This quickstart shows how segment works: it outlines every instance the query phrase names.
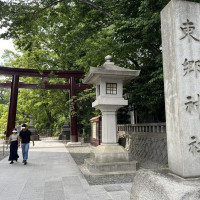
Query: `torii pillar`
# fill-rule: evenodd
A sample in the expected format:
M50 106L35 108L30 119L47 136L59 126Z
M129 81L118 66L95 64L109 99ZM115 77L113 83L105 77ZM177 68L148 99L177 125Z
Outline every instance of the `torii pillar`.
M9 106L8 120L7 127L6 137L8 140L8 138L12 133L13 128L15 128L16 115L17 105L18 92L19 80L19 75L13 75L11 87L10 103Z
M75 79L76 78L72 77L70 79L70 125L71 123L70 130L70 142L67 143L67 146L81 145L81 142L78 142L77 124L77 114L76 110L77 112L76 101L76 84Z
M70 131L70 141L71 143L78 142L77 125L77 117L76 110L77 112L76 103L76 86L75 79L76 78L72 77L70 79L70 101L71 99L70 106L70 120L71 124Z

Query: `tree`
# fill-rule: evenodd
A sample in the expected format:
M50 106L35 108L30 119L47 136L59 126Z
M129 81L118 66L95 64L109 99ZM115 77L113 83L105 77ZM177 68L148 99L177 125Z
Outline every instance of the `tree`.
M4 133L6 129L7 123L8 111L9 95L10 93L8 89L4 89L0 88L0 133Z
M109 54L113 54L113 61L120 66L128 68L141 70L141 74L138 79L126 85L125 92L130 93L130 104L135 103L142 121L163 121L165 113L164 108L164 98L161 43L160 18L160 12L170 0L164 0L160 1L154 0L95 0L91 1L87 0L64 0L52 1L48 0L42 1L21 1L20 3L6 2L1 2L2 10L0 14L2 22L0 27L7 27L8 31L0 36L3 38L14 38L16 47L22 52L22 56L17 56L16 60L9 63L14 67L22 67L35 68L40 70L45 69L56 69L67 70L76 69L88 71L90 66L100 66L105 62L104 57ZM89 110L87 115L95 115L94 111ZM77 94L77 99L81 98L82 94L81 92ZM92 90L93 94L91 100L94 98L94 90ZM152 117L147 119L147 115ZM85 106L84 110L88 110Z

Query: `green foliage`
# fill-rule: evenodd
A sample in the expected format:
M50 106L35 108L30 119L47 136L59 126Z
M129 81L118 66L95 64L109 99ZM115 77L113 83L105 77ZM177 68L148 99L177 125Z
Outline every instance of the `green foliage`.
M104 57L110 53L113 57L113 61L120 66L132 69L142 70L140 76L135 80L125 86L124 92L130 94L129 104L136 104L139 116L142 122L165 121L163 80L162 63L161 38L160 21L160 12L167 4L170 0L102 0L84 1L80 0L42 1L28 1L22 0L18 3L10 0L11 1L0 1L1 10L0 15L1 23L0 27L8 27L8 32L1 34L1 38L13 38L16 48L21 54L15 54L9 51L5 53L4 57L8 66L43 70L44 69L69 70L83 70L87 73L90 66L100 67L104 62ZM65 115L69 115L71 109L68 92L64 90L49 91L45 90L20 90L19 96L17 122L19 124L29 121L29 114L34 115L34 122L37 129L45 128L49 127L53 128L62 126ZM79 122L79 129L84 128L88 133L90 128L89 119L99 114L99 111L90 107L95 98L95 87L91 90L77 92L76 96L77 106L77 114ZM28 83L34 83L42 85L42 81L36 78L24 77L19 80ZM48 80L50 84L59 84L68 83L68 80L59 79L50 77ZM76 83L81 83L78 79Z
M0 88L0 104L7 104L7 103L9 100L10 91L8 89Z
M6 104L0 104L0 133L4 133L6 131L7 125L8 111L8 107L7 103L9 102L3 102Z
M0 139L5 139L6 137L6 135L0 135Z
M64 116L66 113L67 109L66 100L66 96L65 92L53 90L45 90L39 89L37 90L21 90L19 94L18 102L17 119L17 124L29 123L30 114L31 116L32 114L34 121L35 127L36 129L49 128L54 128L61 127L64 122Z
M84 90L85 91L80 91L78 95L79 97L77 100L77 114L79 122L78 125L79 131L80 129L82 134L83 128L85 132L85 136L83 137L87 138L88 137L90 133L90 129L91 125L90 124L90 120L92 117L100 115L100 111L95 109L91 106L93 101L94 101L96 97L96 93L95 92L96 88L94 87L95 88Z

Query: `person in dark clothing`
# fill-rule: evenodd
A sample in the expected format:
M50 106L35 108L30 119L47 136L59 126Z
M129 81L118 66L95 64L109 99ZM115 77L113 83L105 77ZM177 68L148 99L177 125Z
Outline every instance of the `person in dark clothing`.
M19 157L18 154L17 150L18 152L18 137L17 130L18 129L14 128L11 135L10 135L7 145L7 150L8 148L9 143L10 145L10 152L9 159L7 160L11 161L10 164L11 164L15 163L13 162L15 159L16 163Z
M30 132L27 128L27 125L25 124L22 125L22 130L20 132L18 142L18 146L20 146L20 139L21 141L21 146L22 150L23 162L25 166L27 163L28 158L28 154L30 139L33 143L33 147L34 146L34 142L31 131Z

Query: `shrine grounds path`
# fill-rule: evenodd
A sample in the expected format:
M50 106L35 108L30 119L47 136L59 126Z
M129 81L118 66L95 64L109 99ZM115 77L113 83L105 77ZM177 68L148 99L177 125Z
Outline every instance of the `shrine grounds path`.
M34 147L30 146L28 163L25 167L22 163L21 149L19 149L19 155L20 157L17 163L9 164L7 157L0 161L0 200L123 200L130 200L130 192L132 183L127 183L103 185L89 185L63 143L57 140L47 139L48 140L36 141Z

